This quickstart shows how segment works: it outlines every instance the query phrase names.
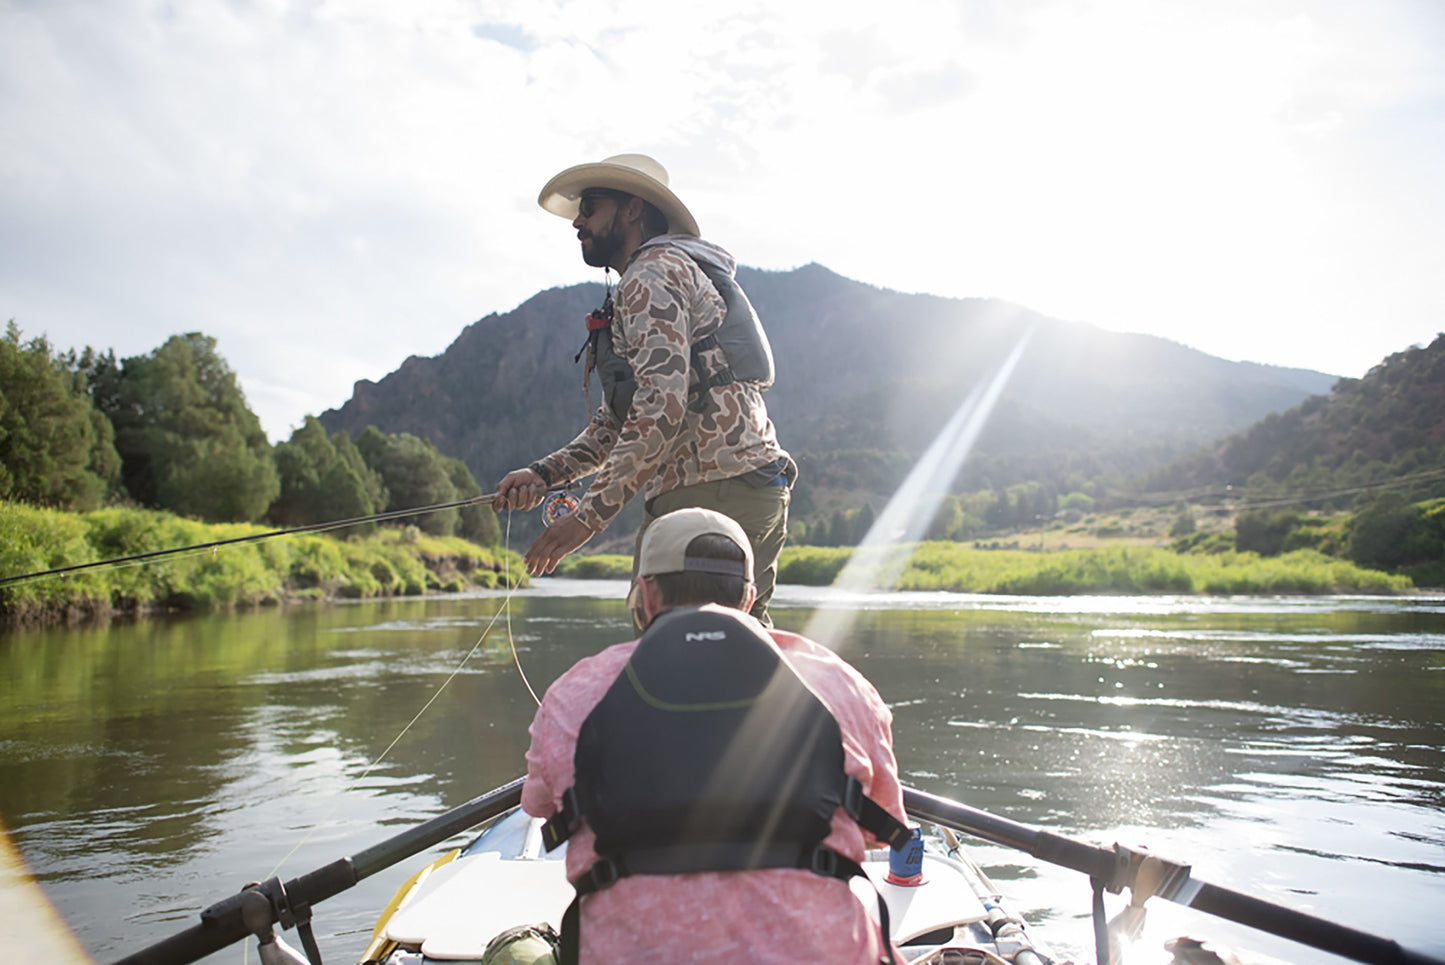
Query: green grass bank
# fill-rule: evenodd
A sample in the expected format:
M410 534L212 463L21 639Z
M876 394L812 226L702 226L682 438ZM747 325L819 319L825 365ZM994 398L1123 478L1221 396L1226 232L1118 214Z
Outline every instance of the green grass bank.
M497 586L526 579L519 555L497 548L486 548L455 537L433 537L411 528L384 528L346 539L320 534L298 534L0 585L0 623L16 625L171 610L206 610L250 607L296 601L390 596ZM250 524L206 524L155 511L119 507L76 514L0 501L0 578L268 532L268 528Z
M1248 551L1202 555L1182 554L1160 547L1130 546L1051 551L987 550L952 542L924 542L912 547L884 550L894 554L912 552L898 580L898 589L1034 595L1061 595L1087 593L1155 594L1291 594L1314 595L1346 593L1400 594L1415 588L1410 578L1372 570L1311 550L1300 550L1269 558ZM796 547L785 550L780 562L780 581L812 585L830 585L855 551L851 548Z
M1180 554L1164 548L1135 545L1052 551L989 550L949 541L931 541L882 551L894 558L903 553L912 553L898 580L898 589L1029 595L1062 595L1088 593L1149 594L1400 594L1415 588L1409 577L1370 570L1313 550L1301 550L1267 558L1251 552L1225 552L1210 554ZM818 586L831 584L856 551L855 547L786 547L780 558L779 582ZM557 571L561 575L582 578L628 578L632 559L625 555L567 557Z

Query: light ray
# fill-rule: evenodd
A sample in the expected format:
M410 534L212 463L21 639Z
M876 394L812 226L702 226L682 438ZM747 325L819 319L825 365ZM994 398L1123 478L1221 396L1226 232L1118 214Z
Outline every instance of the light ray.
M809 637L836 651L845 639L855 619L855 609L845 603L858 595L892 588L967 457L1034 334L1036 325L1027 329L990 380L975 385L893 495L830 588L836 604L818 608L804 632Z

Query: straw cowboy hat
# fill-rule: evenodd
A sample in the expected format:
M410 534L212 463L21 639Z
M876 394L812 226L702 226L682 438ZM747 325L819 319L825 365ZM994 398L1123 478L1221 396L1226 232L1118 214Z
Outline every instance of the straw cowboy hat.
M670 233L700 236L698 224L687 208L670 189L666 169L653 158L640 154L619 154L597 162L573 166L552 177L541 191L538 200L543 209L569 220L577 218L580 196L585 189L598 188L618 190L641 198L657 207L667 219Z

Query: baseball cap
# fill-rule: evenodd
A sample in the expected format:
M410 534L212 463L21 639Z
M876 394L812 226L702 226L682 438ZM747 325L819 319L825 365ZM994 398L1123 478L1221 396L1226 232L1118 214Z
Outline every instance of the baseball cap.
M655 520L644 532L638 556L636 579L662 574L684 572L701 572L742 577L751 583L754 559L750 542L739 524L731 518L713 510L701 508L685 508L664 515ZM719 535L729 539L742 550L744 561L714 559L687 555L687 548L695 538L704 535ZM637 607L639 591L635 582L628 596L629 606Z

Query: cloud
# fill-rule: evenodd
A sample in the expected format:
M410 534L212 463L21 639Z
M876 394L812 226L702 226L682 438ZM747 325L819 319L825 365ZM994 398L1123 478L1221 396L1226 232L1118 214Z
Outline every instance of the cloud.
M871 283L949 295L999 295L1059 316L1166 335L1216 353L1359 374L1385 354L1430 337L1445 315L1437 268L1445 262L1441 50L1445 20L1437 5L1406 0L1152 3L1119 0L1090 4L840 0L827 10L761 2L702 9L660 0L316 3L116 2L100 6L7 3L0 13L0 310L63 348L90 344L136 355L185 330L215 334L273 438L347 397L356 378L380 378L411 354L436 354L476 317L510 308L541 288L598 277L579 262L569 228L535 208L535 191L561 167L631 149L659 156L707 233L751 265L779 269L815 261Z

